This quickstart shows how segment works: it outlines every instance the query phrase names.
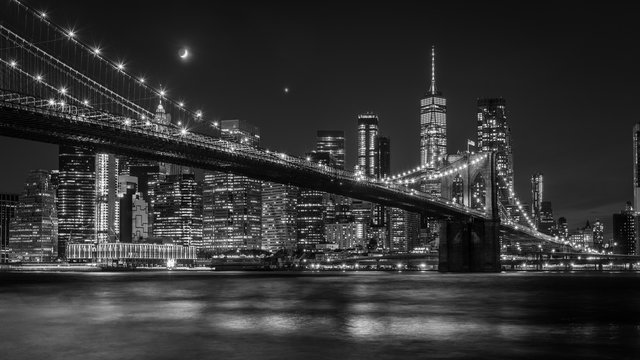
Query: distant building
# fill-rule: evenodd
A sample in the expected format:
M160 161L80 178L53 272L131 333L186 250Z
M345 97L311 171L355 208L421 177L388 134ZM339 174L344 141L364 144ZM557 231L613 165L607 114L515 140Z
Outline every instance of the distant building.
M507 182L498 181L498 192L499 200L504 203L509 203L510 196L509 189L514 187L513 153L512 150L511 131L507 122L506 107L506 101L502 98L477 99L477 140L479 151L496 151L496 164L498 176Z
M51 181L51 172L47 170L32 170L26 180L24 190L19 199L15 214L10 226L11 230L9 245L14 255L20 259L28 261L52 261L58 256L58 220L56 206L56 191Z
M358 115L357 142L357 162L356 169L362 173L362 175L373 178L379 177L378 130L378 116L371 113Z
M593 225L592 229L593 247L597 250L599 251L604 249L604 224L598 219L597 218Z
M263 182L262 187L262 249L274 252L281 250L291 251L296 249L297 241L297 205L299 193L299 189L294 186L268 182Z
M431 82L430 87L425 97L420 100L420 143L421 165L433 169L439 168L447 155L447 128L446 115L447 107L446 100L436 86L435 77L435 48L432 46L431 73Z
M568 240L575 245L584 248L594 248L593 237L593 230L588 220L584 228L578 228L574 231L569 234Z
M65 242L92 243L96 242L95 225L96 205L95 152L85 148L61 145L59 149L59 168L57 196L57 213L59 221L59 240L61 247L60 257L64 257L64 246Z
M154 210L158 216L154 219L153 233L153 237L170 239L173 243L183 245L202 246L202 191L201 186L197 183L193 174L182 174L180 175L169 175L158 184L156 193L157 201L154 205Z
M534 223L538 228L541 222L542 216L543 189L543 173L537 172L531 176L531 216Z
M10 236L10 224L12 220L15 215L15 211L18 203L19 198L19 194L0 194L0 262L4 262L7 258L6 256L5 249L7 248Z
M613 243L614 252L618 254L632 255L636 255L637 244L636 227L636 218L634 209L631 202L627 202L626 207L618 214L613 214L613 229L614 239L613 237L614 245Z
M335 167L341 169L345 169L345 138L344 131L340 130L317 130L316 152L329 154L335 159Z
M205 171L203 187L203 237L203 247L221 251L241 249L260 249L262 245L262 226L261 222L262 210L262 182L248 177L227 173ZM259 146L260 142L259 128L246 121L240 120L224 120L220 122L221 136L225 140L250 146Z
M542 201L540 207L540 221L538 226L538 230L543 233L549 235L554 236L555 221L553 216L552 203L549 201Z
M557 236L561 239L563 240L567 240L569 235L567 220L565 217L560 217L557 222L556 228L556 232L555 236Z
M321 191L304 188L300 188L297 206L297 237L298 247L308 250L315 249L317 244L326 244L325 225L328 207L334 207L333 216L335 216L335 199L340 198L329 195ZM307 159L312 162L329 166L334 166L335 158L329 154L313 151L306 154Z

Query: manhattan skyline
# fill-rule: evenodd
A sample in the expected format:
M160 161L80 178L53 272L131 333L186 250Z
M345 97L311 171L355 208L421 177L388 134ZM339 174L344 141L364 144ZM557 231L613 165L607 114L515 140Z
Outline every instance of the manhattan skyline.
M316 130L345 130L347 167L352 169L355 162L357 115L371 110L380 117L380 131L391 138L392 174L419 164L419 102L430 86L430 46L436 45L436 81L447 100L448 153L465 149L467 139L476 140L476 98L503 97L507 102L507 114L513 137L516 190L524 201L529 201L529 178L536 170L545 173L545 200L553 201L554 217L565 216L572 229L598 217L609 225L613 213L618 212L632 196L632 126L636 122L634 102L640 91L632 86L638 77L638 50L632 49L634 8L617 7L602 9L590 5L555 7L551 16L543 4L517 12L514 5L497 2L474 5L465 3L421 5L329 5L309 11L304 7L276 5L212 5L207 3L181 4L142 1L127 5L128 12L118 10L126 3L86 4L75 0L57 4L49 15L58 23L73 25L84 42L101 44L108 58L125 60L129 72L145 74L154 86L166 86L170 95L204 111L207 120L240 118L260 127L264 146L300 156L314 147ZM20 192L28 171L36 168L57 169L56 146L2 137L0 152L21 156L0 158L0 165L9 175L0 179L0 192ZM186 45L194 56L189 62L181 62L176 53ZM53 6L34 1L29 4L42 10ZM146 26L137 23L142 15ZM434 16L423 15L428 9Z

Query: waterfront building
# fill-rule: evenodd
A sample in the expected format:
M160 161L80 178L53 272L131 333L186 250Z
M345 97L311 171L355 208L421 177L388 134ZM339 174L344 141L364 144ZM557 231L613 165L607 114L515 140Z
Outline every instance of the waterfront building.
M297 243L297 205L299 193L299 188L294 186L269 182L264 182L262 185L262 249L273 252L280 250L285 250L290 251L295 250Z
M6 261L7 257L6 250L8 246L10 231L10 224L15 214L15 210L17 206L19 198L18 194L1 193L0 196L0 263Z
M327 243L333 244L337 244L339 249L353 249L359 245L366 245L361 242L358 236L358 224L354 222L342 222L338 223L325 224L326 239Z
M119 159L112 154L102 153L95 154L95 180L96 202L95 230L97 242L111 242L119 236L119 222L120 204L117 193L118 189L119 163Z
M52 261L58 256L58 220L56 206L56 190L51 180L51 170L32 170L25 181L24 192L20 194L14 217L10 225L10 239L9 243L13 256L25 261Z
M59 168L57 198L57 213L59 221L59 234L60 256L64 258L64 250L66 242L77 243L94 243L96 239L95 229L96 191L95 168L96 157L94 151L90 149L79 147L59 145Z
M178 175L169 175L157 185L155 209L156 216L153 228L153 236L157 238L163 238L171 240L174 244L202 246L202 189L200 185L196 180L194 174L182 174Z
M446 158L447 152L447 139L446 132L447 124L446 117L447 107L446 100L436 86L435 75L435 47L432 47L431 58L431 83L428 91L420 102L420 143L421 165L433 169L438 169Z
M613 243L614 252L618 254L631 255L636 255L637 243L638 242L637 235L635 210L633 207L631 202L627 202L625 208L618 214L613 214L613 230L614 238L613 236L614 245Z
M531 217L533 221L537 228L539 228L541 222L542 214L543 190L543 173L537 172L531 176Z
M205 171L203 186L203 247L219 251L260 249L262 245L262 226L261 222L262 210L262 182L243 176L228 173ZM258 127L242 120L222 120L220 124L221 137L228 141L254 146L259 146L260 136Z
M509 189L514 189L513 155L512 148L511 131L507 122L506 105L505 99L501 98L486 98L477 100L477 142L479 150L485 152L496 151L496 165L499 178L505 179L498 181L498 193L499 199L503 204L511 203Z

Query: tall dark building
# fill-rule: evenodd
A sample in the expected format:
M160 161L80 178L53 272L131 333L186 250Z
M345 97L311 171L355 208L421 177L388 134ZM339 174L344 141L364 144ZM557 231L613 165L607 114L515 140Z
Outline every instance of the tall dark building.
M57 205L59 225L59 240L63 249L66 242L79 243L87 242L92 243L96 241L95 226L96 205L95 152L85 148L61 145L59 149L59 174L57 194Z
M538 227L539 231L548 235L554 235L555 221L553 216L552 203L549 201L542 201L540 209L540 221Z
M531 215L535 225L539 227L541 220L541 216L543 197L543 174L539 172L531 175Z
M618 214L613 214L613 228L614 252L618 254L631 255L636 255L637 244L636 227L636 218L634 209L632 206L631 202L627 202L625 208Z
M488 98L486 99L478 99L477 104L477 142L479 151L496 151L496 164L498 175L505 180L506 184L501 181L498 182L498 190L499 200L504 203L509 202L509 188L513 189L514 181L512 143L510 129L507 122L506 109L506 101L502 98Z
M243 249L260 249L262 244L262 226L261 222L262 208L262 182L245 176L228 173L205 171L203 187L203 246L220 251ZM260 142L259 128L246 121L240 120L222 120L220 124L222 138L232 142L254 146L258 146Z
M362 172L362 175L369 177L376 178L379 176L378 133L378 116L371 113L358 115L357 142L357 170Z
M569 236L569 233L567 219L564 217L560 217L557 222L555 234L557 236L561 239L563 240L567 240Z
M604 224L598 219L597 218L593 225L592 229L593 239L593 245L595 249L599 251L604 249Z
M317 132L316 153L327 153L334 157L335 161L335 167L341 169L345 169L345 140L344 131L340 130L318 130Z
M640 208L640 123L636 123L633 128L633 166L634 182L633 186L634 194L634 200L633 205L635 210L638 211Z
M390 137L380 136L378 138L378 159L379 177L383 178L391 175L391 160ZM372 217L374 226L380 227L384 227L388 225L388 212L384 206L375 204L373 207L373 212Z
M378 163L379 170L379 174L380 178L390 176L391 172L391 159L390 138L385 136L379 136L378 141L378 154L379 158Z
M154 220L157 216L153 205L158 201L156 195L158 184L166 178L168 170L164 163L152 162L135 162L130 165L127 171L123 171L121 175L129 175L137 178L137 191L145 202L147 203L148 219L148 233L153 234L153 226Z
M447 144L446 129L447 125L446 118L446 101L441 92L437 90L435 79L435 48L432 46L431 73L431 82L430 87L426 95L420 102L420 141L421 165L426 166L432 169L437 169L441 165L447 154Z
M127 175L120 175L118 182L118 193L120 214L119 219L119 241L125 243L129 243L133 242L133 204L134 196L137 190L137 185L138 179L135 177Z
M10 226L11 230L9 244L13 254L23 260L32 261L50 261L56 259L58 252L58 220L56 208L56 191L51 180L51 170L33 170L29 174L25 182L24 190L19 199L15 214Z
M0 194L0 262L4 262L6 259L6 254L5 249L7 249L10 233L10 224L15 214L15 210L17 206L18 202L19 196L18 194Z

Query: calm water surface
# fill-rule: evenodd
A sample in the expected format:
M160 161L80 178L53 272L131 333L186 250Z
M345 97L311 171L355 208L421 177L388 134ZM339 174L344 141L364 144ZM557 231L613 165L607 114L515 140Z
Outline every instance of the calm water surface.
M357 273L238 273L152 272L146 273L0 274L0 359L389 359L402 358L425 359L475 358L498 359L530 358L640 359L640 274L628 273L557 273L462 274L361 272Z

